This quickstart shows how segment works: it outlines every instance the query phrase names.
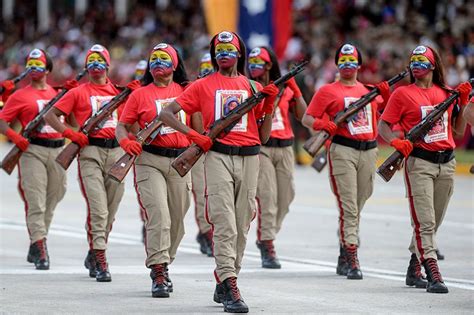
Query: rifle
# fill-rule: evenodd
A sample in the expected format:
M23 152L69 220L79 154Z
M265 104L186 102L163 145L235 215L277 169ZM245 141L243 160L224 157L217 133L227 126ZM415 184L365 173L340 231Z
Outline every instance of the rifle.
M432 128L435 123L442 118L445 112L454 100L459 96L459 92L452 90L452 94L442 102L436 106L434 108L422 121L410 129L405 138L411 142L415 143L421 140ZM402 153L398 151L396 151L387 158L377 170L377 172L387 183L391 179L397 170L401 168L404 157ZM474 85L474 79L470 78L469 82Z
M322 150L320 153L316 154L313 161L311 165L316 171L320 173L323 170L327 163L327 152L326 150Z
M127 87L117 95L111 99L108 103L99 110L86 121L80 131L87 136L93 131L97 129L100 125L100 123L110 116L128 96L132 91L131 89ZM60 153L56 158L56 162L60 164L66 171L76 156L79 152L81 148L78 144L74 142L70 142Z
M25 70L16 77L15 77L11 80L16 84L26 77L26 76L30 71L31 70L30 68L26 68ZM3 94L4 90L4 87L2 86L0 86L0 95Z
M473 174L474 174L474 165L472 165L470 169L470 173Z
M343 110L336 114L334 122L338 127L344 122L349 122L354 119L357 114L357 112L371 102L374 98L380 94L379 89L375 87L369 92ZM318 134L313 136L307 140L303 146L304 148L313 158L316 154L324 144L326 140L330 138L330 134L323 130L321 130ZM409 71L407 69L388 80L389 86L393 86L396 83L401 80L408 75Z
M125 177L138 156L134 155L130 155L126 152L111 168L108 173L111 178L121 183ZM155 139L158 134L163 123L159 120L157 115L150 123L145 125L144 129L140 130L136 135L136 141L142 144L149 144Z
M41 129L44 123L43 118L46 114L54 105L58 101L67 93L68 89L62 89L56 96L47 103L34 119L30 121L22 132L22 136L29 140L33 137L37 130ZM10 175L17 164L23 152L15 145L7 154L4 158L1 164L2 169L8 174ZM84 68L75 78L76 81L80 81L87 72Z
M207 134L214 142L217 138L221 138L230 132L235 125L240 121L241 117L250 111L264 99L266 95L260 92L258 92L247 99L223 117L214 122ZM193 144L181 154L173 161L172 166L182 177L186 175L192 167L202 155L204 153L200 147L195 144ZM308 61L304 61L292 68L287 74L286 74L277 79L274 83L278 87L282 86L287 81L303 70Z

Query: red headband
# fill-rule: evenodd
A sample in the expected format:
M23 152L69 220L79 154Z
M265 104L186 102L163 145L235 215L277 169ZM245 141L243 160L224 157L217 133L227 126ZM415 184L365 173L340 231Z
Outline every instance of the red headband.
M253 49L252 50L249 55L250 58L253 58L258 57L265 61L265 62L270 63L271 61L270 55L268 51L263 47L257 47Z
M160 43L153 48L152 53L157 50L160 50L165 52L169 54L172 60L173 68L176 69L178 65L178 56L176 51L171 45L164 43Z
M27 61L27 62L31 59L36 59L41 61L46 65L47 63L46 56L42 50L36 48L32 50L28 56Z
M229 43L235 46L240 53L240 47L239 40L236 34L232 32L224 31L222 32L221 32L215 37L214 44L216 46L220 43Z
M357 59L359 58L357 50L354 45L348 44L344 44L341 48L339 52L338 58L339 58L345 55L352 55L356 57Z
M418 46L413 50L412 55L422 55L426 57L430 62L433 65L435 65L435 59L434 54L431 48L426 46Z
M104 46L97 44L95 44L89 49L86 55L86 59L85 63L87 64L87 61L90 55L94 53L97 53L102 56L105 60L107 65L110 66L110 55L108 51Z

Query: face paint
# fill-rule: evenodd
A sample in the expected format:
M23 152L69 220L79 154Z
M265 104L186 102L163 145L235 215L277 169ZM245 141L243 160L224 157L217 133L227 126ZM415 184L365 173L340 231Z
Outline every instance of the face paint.
M96 53L93 53L88 56L86 66L89 73L91 75L95 77L100 77L104 75L107 69L107 65L105 60L104 59L100 54Z
M220 67L224 68L228 68L232 67L237 63L238 57L238 51L236 47L232 44L226 43L220 43L215 46L216 61L219 66Z
M173 63L171 57L167 52L159 50L155 50L151 55L149 60L150 68L151 73L153 77L168 76L173 73Z
M253 78L257 78L261 76L265 73L265 66L266 64L264 60L258 57L252 57L250 58L249 59L249 64L248 68L251 76Z
M42 78L45 74L46 70L46 66L42 60L36 59L28 59L26 66L26 68L30 69L29 75L31 79L36 80L38 80Z
M429 72L433 70L434 67L427 57L423 55L412 55L410 64L410 68L415 78L420 79L426 76Z
M214 69L213 68L212 63L206 62L204 62L200 64L199 72L199 76L202 77L207 75L212 72L213 72Z

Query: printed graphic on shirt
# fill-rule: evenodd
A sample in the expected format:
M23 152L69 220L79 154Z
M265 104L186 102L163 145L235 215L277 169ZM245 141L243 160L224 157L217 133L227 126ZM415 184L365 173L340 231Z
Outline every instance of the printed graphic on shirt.
M93 115L97 112L109 102L114 96L90 96L90 100L92 109L92 115ZM118 118L117 111L114 111L112 115L108 118L100 123L97 129L112 128L116 128L118 120Z
M373 133L372 114L371 104L369 103L368 105L361 109L356 113L354 117L348 124L348 129L351 135L365 134L369 133ZM344 100L345 109L351 104L360 98L349 97L345 97Z
M161 99L155 100L156 109L157 111L157 116L161 111L161 110L165 108L175 100L177 98L173 97L175 98ZM172 128L167 126L163 126L160 131L160 135L170 134L173 133L177 133L175 132L177 131ZM175 114L175 116L178 120L184 124L186 124L186 116L185 112L182 110Z
M277 106L274 112L274 113L272 121L272 131L279 130L284 130L285 127L284 126L283 119L280 108Z
M226 115L245 100L248 98L248 91L244 90L216 90L215 107L215 121ZM236 132L246 132L248 124L248 117L246 113L237 124L236 124L231 131Z
M431 143L439 141L448 140L448 114L449 113L445 112L442 118L441 118L434 124L432 128L423 139L425 143ZM434 110L434 106L421 106L422 119L424 119L430 112Z
M43 121L43 122L39 127L38 132L41 133L50 134L57 133L57 131L50 126L50 125ZM36 100L38 108L38 114L50 100ZM60 121L64 123L64 116L60 116Z

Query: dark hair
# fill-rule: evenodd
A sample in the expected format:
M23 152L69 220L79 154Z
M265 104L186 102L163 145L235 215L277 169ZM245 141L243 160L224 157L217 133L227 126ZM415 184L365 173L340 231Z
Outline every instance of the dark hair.
M362 65L363 59L362 60L362 55L359 49L354 45L350 43L344 43L338 48L335 54L334 60L336 65L337 65L339 58L340 57L338 57L341 50L344 45L349 44L355 47L356 50L358 55L358 62L359 66Z
M189 78L188 80L187 74L181 55L178 51L174 46L172 46L175 50L177 54L178 62L178 64L176 68L173 73L173 81L183 86L187 85L189 82ZM149 84L153 82L155 80L154 79L150 71L149 61L147 67L147 68L143 78L142 81L142 85L144 86Z
M429 46L425 46L433 52L435 62L433 72L432 82L442 88L448 91L452 90L448 88L446 84L445 75L445 70L440 56L436 50ZM410 82L413 83L415 82L415 79L411 70L410 68Z
M51 57L45 50L41 49L38 49L44 54L46 61L46 70L50 72L52 72L53 68L53 62ZM28 55L25 60L25 64L26 63L28 59Z
M233 32L231 33L238 38L238 40L240 48L240 55L241 55L238 59L237 66L237 70L240 74L245 75L245 67L247 55L246 52L246 47L243 41L240 36ZM215 54L215 46L214 41L219 34L218 32L211 40L210 45L210 49L211 61L214 68L217 72L219 69L219 67L216 61Z
M261 48L265 49L268 53L270 57L270 60L272 64L271 70L270 68L269 73L269 79L270 81L274 81L281 77L281 72L277 57L276 56L275 52L270 48L266 46L263 46L259 48Z

